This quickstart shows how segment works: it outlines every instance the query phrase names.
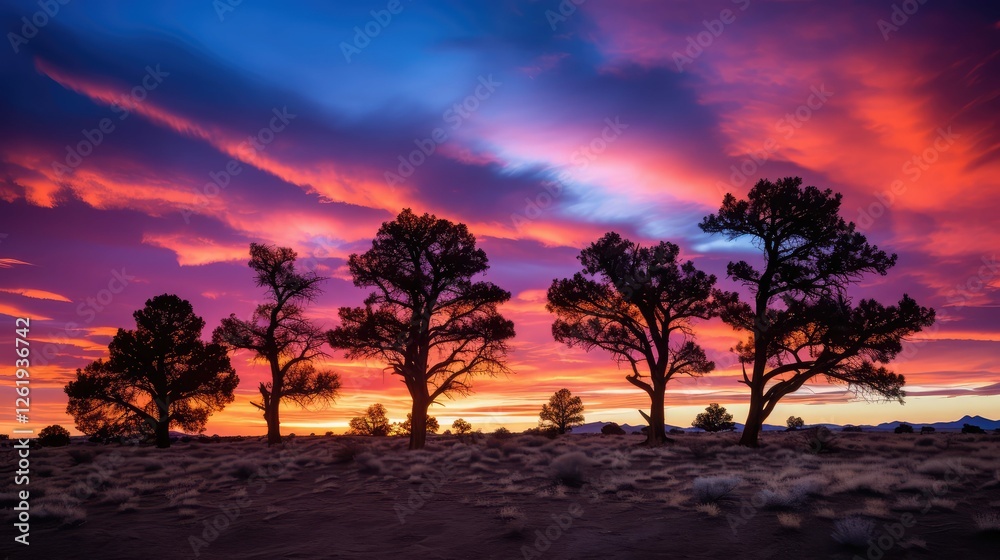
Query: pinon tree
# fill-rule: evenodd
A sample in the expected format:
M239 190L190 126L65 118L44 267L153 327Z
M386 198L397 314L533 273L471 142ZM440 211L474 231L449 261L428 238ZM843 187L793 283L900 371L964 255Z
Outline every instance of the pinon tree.
M733 420L733 415L727 412L725 408L716 403L711 403L704 412L698 414L692 424L693 427L699 428L707 432L732 431L735 427Z
M757 447L762 425L782 397L794 392L818 376L847 385L865 398L903 401L905 379L884 367L902 350L901 341L934 323L934 310L920 306L905 293L896 305L886 306L872 299L852 300L847 291L867 274L885 275L898 259L868 243L867 238L839 216L842 195L810 186L802 187L802 179L789 177L772 182L762 178L742 201L727 193L718 213L705 217L699 226L706 232L722 234L730 240L748 238L762 255L756 266L745 261L729 262L727 275L749 291L749 301L729 300L722 311L723 321L748 335L736 348L743 366L743 382L750 388L750 407L740 444Z
M472 425L467 421L461 418L457 418L453 423L452 428L455 434L462 435L467 434L472 432Z
M514 324L499 313L498 306L510 299L510 293L489 282L472 280L489 268L485 252L476 247L476 240L464 224L458 224L427 214L419 216L406 208L395 220L383 223L367 253L350 255L348 266L357 287L374 288L361 307L339 309L341 325L327 333L330 346L344 350L348 359L376 359L386 364L386 370L403 381L412 399L410 449L421 449L425 445L428 407L440 398L469 394L474 376L508 373L504 360L508 350L507 341L514 336Z
M321 350L326 341L324 331L305 316L305 306L313 301L320 292L318 284L326 279L311 272L300 272L295 269L296 254L292 249L253 243L250 247L250 267L254 274L256 285L266 289L266 301L257 306L249 320L238 319L235 314L223 320L213 333L213 340L232 350L250 350L255 358L269 366L271 380L258 384L262 401L250 403L263 412L267 427L268 446L280 443L280 408L282 401L291 402L301 407L329 404L337 395L341 385L339 376L331 372L317 370L312 362L326 354Z
M172 423L192 432L203 432L209 416L233 401L238 378L223 347L217 344L208 344L200 339L205 322L193 312L191 304L175 295L164 294L148 300L144 308L135 312L136 330L119 329L109 344L109 359L95 361L76 373L76 378L64 387L69 399L67 411L76 421L78 429L85 434L135 432L138 422L145 422L154 434L157 447L170 447L169 429Z
M667 383L677 375L699 376L713 370L714 366L694 339L691 321L716 316L717 300L736 297L714 289L716 278L696 269L692 261L678 262L679 248L674 243L664 242L644 248L612 231L584 249L579 257L584 269L571 278L554 280L549 289L547 309L558 316L551 329L556 341L590 350L596 348L608 351L619 364L626 363L633 372L625 378L650 396L650 413L645 415L649 423L647 445L659 445L668 440L664 428L664 397Z
M375 436L389 436L392 430L392 427L387 416L385 407L379 402L369 406L365 412L360 416L352 418L349 423L349 429L346 435Z
M565 388L559 390L551 396L548 403L543 405L540 414L540 424L546 428L555 428L561 434L571 431L573 427L584 423L584 406L580 397L573 396L569 390Z

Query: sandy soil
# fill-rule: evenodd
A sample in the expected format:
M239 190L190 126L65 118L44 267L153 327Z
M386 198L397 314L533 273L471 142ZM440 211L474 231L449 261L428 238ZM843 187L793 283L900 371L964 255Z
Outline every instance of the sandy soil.
M299 437L277 450L256 439L177 443L170 449L75 443L67 447L32 451L30 548L13 544L13 453L3 448L1 499L6 530L0 552L13 558L198 559L358 558L431 559L502 558L792 558L996 558L1000 539L1000 437L959 435L835 434L834 440L818 442L801 433L765 434L761 450L736 447L734 434L684 434L660 450L640 447L640 437L567 435L554 440L528 436L431 439L426 451L408 452L402 438Z

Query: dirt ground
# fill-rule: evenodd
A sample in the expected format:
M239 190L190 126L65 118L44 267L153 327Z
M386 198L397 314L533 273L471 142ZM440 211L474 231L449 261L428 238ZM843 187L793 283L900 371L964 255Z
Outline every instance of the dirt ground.
M646 449L638 436L565 435L553 440L531 436L432 437L426 451L408 452L404 438L297 437L279 449L270 449L258 438L178 443L169 449L76 443L66 447L32 450L30 491L30 547L14 544L14 457L12 448L3 449L0 501L4 510L4 537L0 553L11 558L198 559L360 558L431 559L789 558L946 558L962 559L997 558L1000 535L1000 436L839 433L817 438L804 433L766 433L758 450L737 447L734 434L683 434L665 448Z

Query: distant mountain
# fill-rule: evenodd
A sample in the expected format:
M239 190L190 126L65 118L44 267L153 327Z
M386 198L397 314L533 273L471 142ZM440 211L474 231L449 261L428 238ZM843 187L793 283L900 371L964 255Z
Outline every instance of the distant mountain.
M592 422L574 427L570 433L575 434L600 434L602 427L612 422L601 422ZM628 434L640 431L645 427L645 425L633 426L626 424L620 424L621 428Z
M909 424L918 430L922 427L927 426L935 428L936 431L960 431L964 424L970 424L978 426L987 431L991 431L1000 427L1000 420L992 420L979 416L969 416L967 415L958 420L950 422L924 423L901 421L896 421L884 423L874 426L862 426L862 430L867 429L871 431L892 431L902 423Z
M987 431L991 431L1000 427L1000 420L992 420L979 416L965 416L959 420L948 422L925 423L902 421L895 421L874 425L861 425L862 431L891 432L902 423L910 424L917 430L925 426L933 427L937 431L960 431L964 424L976 425ZM600 434L603 426L611 423L598 421L585 424L574 428L571 433L576 434ZM835 431L840 431L845 425L824 423L822 424L806 424L806 428L822 426ZM622 423L621 427L629 434L640 431L646 426L642 425L634 426ZM764 424L763 431L784 431L786 426ZM675 428L688 432L701 432L702 430L691 427L682 427L666 425L668 431ZM743 424L737 422L735 431L742 432L744 428Z

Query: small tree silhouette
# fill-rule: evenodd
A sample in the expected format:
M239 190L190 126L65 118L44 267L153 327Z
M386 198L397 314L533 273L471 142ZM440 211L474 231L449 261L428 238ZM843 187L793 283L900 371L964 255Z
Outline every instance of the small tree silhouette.
M472 431L472 427L470 423L461 418L454 420L452 425L453 433L460 435L468 434Z
M540 414L540 426L556 428L559 434L564 434L568 431L571 431L573 427L584 423L584 406L580 397L573 396L569 390L564 388L554 393L547 404L543 404Z
M910 424L903 423L894 428L894 433L900 434L905 433L907 434L914 433L914 429Z
M804 422L801 417L789 416L786 422L786 424L788 431L792 431L800 429L804 426Z
M624 435L626 434L625 430L620 427L620 425L614 422L603 425L600 432L604 435Z
M962 426L961 433L966 434L985 434L986 432L980 426L966 423Z
M735 427L733 420L733 415L728 413L724 407L720 407L718 403L712 403L706 408L706 412L698 414L691 426L699 428L707 432L732 431Z
M373 436L388 436L391 432L392 428L387 416L385 407L381 403L376 403L369 406L366 411L362 416L352 418L349 423L348 435Z
M39 432L38 439L38 443L46 447L55 447L68 445L70 442L70 431L59 425L51 425L44 428Z

